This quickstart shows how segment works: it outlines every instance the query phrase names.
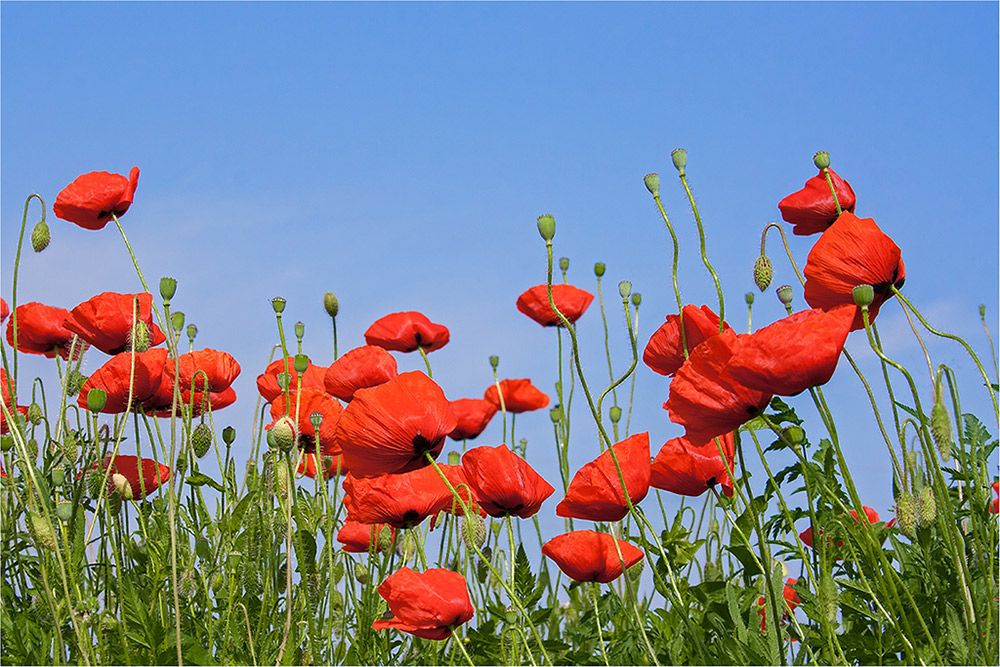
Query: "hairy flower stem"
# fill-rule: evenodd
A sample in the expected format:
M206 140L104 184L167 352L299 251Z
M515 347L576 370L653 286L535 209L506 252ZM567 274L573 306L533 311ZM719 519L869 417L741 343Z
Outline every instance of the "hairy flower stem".
M699 233L701 255L705 266L712 277L716 288L719 300L719 333L723 332L725 316L725 308L723 295L720 282L717 274L708 259L706 248L706 240L704 230L699 211L692 192L688 184L686 173L682 171L679 175L682 184L686 193L695 218Z
M610 350L609 337L609 331L603 297L601 276L597 276L597 289L601 314L604 333L604 343L609 372L609 380L613 385L614 381L614 376ZM613 405L618 406L616 390L612 389L613 399ZM618 427L616 422L613 426L614 430L615 440L618 441Z
M686 339L686 334L684 324L683 307L683 303L678 281L679 245L675 232L662 204L659 194L655 193L653 197L663 220L671 237L673 248L672 275L672 282L678 309L680 332L682 347L686 359L688 355L688 349Z
M29 205L32 199L38 199L42 207L42 216L41 221L45 222L46 206L44 200L37 193L33 193L25 199L24 210L15 257L13 275L12 298L10 309L12 341L13 375L8 377L9 393L13 405L16 405L15 381L18 374L18 344L17 303L17 295L19 264Z
M836 208L838 217L844 212L839 201L839 198L837 194L836 189L833 183L829 168L825 167L822 170L827 184L831 192Z
M803 286L805 285L805 280L796 263L793 255L789 247L786 235L784 230L779 223L768 223L762 232L761 239L761 255L765 256L766 240L767 232L773 228L777 229L781 237L786 254L798 279Z

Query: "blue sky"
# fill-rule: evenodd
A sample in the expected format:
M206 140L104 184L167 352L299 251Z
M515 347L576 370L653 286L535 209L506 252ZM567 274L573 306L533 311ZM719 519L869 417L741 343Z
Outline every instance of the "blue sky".
M546 212L557 217L556 255L571 258L570 281L593 292L593 263L605 262L616 371L627 366L628 351L614 286L627 278L642 295L640 345L675 307L670 286L670 242L641 178L649 171L661 172L663 200L682 238L681 285L686 302L715 306L714 289L697 256L697 233L668 155L675 146L689 150L688 176L706 223L710 256L720 273L733 326L745 327L744 300L763 225L780 219L776 203L816 173L810 157L818 149L830 150L834 169L854 185L861 217L873 217L902 249L907 269L906 292L938 326L965 336L989 358L976 306L985 302L994 334L998 299L997 150L997 5L993 3L550 3L279 3L3 3L0 7L0 178L3 294L9 299L16 239L25 196L38 191L50 208L51 247L22 259L20 300L71 307L100 292L140 289L116 229L88 232L51 216L54 195L81 172L142 170L135 203L123 221L148 281L170 274L180 281L174 305L199 327L198 345L231 351L243 366L236 405L216 415L216 426L236 425L238 451L248 452L255 386L276 337L269 297L287 298L286 323L306 323L306 351L321 365L332 361L329 324L320 302L327 289L339 295L341 352L363 343L363 330L384 313L417 309L451 329L452 343L431 355L435 376L450 398L480 396L491 380L487 356L498 353L504 377L529 377L550 394L555 377L555 335L518 314L513 304L522 290L544 281L545 257L534 219ZM857 380L845 365L828 391L863 492L881 512L892 506L888 462ZM662 409L667 382L639 365L633 430L649 430L654 448L679 432ZM922 357L898 306L886 306L879 320L892 354L910 364L930 399ZM541 412L519 419L518 433L529 438L529 460L557 485L548 415ZM933 343L934 361L956 365L967 382L962 404L988 421L989 401L959 347ZM594 383L605 376L603 334L596 306L579 323L587 372ZM597 455L596 441L581 408L571 457L577 466ZM771 291L757 297L755 323L765 325L784 313ZM771 239L777 284L796 280ZM876 372L862 336L854 334L848 344ZM801 266L815 237L790 240ZM33 359L25 370L52 379L51 363ZM499 420L474 444L500 444ZM819 433L813 408L802 397L792 400ZM420 358L400 357L400 369L420 369ZM95 350L85 368L96 369L104 360Z

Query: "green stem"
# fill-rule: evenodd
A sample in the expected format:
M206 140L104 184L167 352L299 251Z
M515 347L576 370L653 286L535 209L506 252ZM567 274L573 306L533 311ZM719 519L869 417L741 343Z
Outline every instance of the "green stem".
M700 216L697 205L687 181L686 173L682 171L679 175L695 217L699 233L700 243L700 249L703 262L713 279L717 292L720 306L719 311L719 332L722 333L724 327L725 313L724 301L720 282L717 274L708 259L706 248L706 240L702 222Z

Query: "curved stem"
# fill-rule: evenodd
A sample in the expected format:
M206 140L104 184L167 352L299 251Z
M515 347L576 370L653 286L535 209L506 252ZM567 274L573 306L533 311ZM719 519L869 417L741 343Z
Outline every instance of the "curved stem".
M786 235L784 230L779 223L769 223L763 230L761 238L761 256L765 255L765 246L767 233L772 227L779 231L786 254L798 279L804 287L806 281L800 272L789 247Z
M701 256L704 264L711 275L714 281L719 300L719 332L722 333L724 327L725 313L725 308L723 295L720 282L717 274L708 259L706 248L706 241L703 226L695 199L687 181L686 173L682 170L679 176L692 208L699 232Z
M12 404L16 405L16 398L14 382L18 373L17 345L18 339L17 310L17 294L19 265L24 233L26 227L27 213L30 202L33 198L38 199L42 207L42 215L41 222L45 221L46 206L40 195L33 193L26 198L15 258L13 277L13 286L11 308L11 321L10 325L12 332L13 377L7 376Z

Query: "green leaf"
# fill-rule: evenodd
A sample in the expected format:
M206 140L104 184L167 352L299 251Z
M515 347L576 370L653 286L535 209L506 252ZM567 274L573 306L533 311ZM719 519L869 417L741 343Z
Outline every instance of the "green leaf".
M210 477L203 473L197 472L191 474L187 479L187 483L192 486L208 485L219 492L223 492L223 488L220 484Z
M737 600L735 589L733 585L727 582L725 589L727 601L731 618L736 627L738 639L740 643L745 645L748 640L748 634L747 627L743 620L743 615Z

